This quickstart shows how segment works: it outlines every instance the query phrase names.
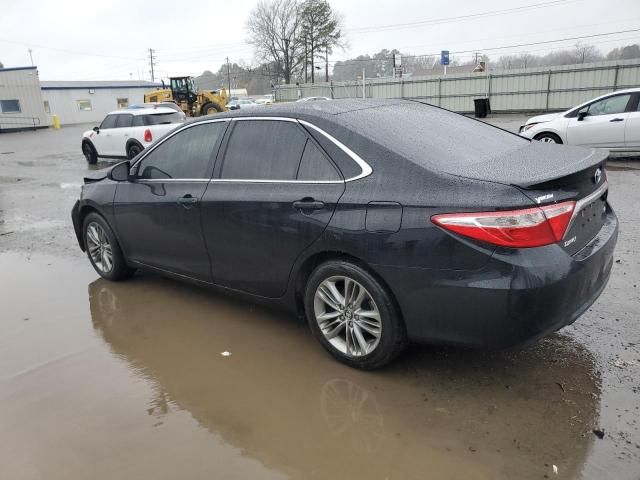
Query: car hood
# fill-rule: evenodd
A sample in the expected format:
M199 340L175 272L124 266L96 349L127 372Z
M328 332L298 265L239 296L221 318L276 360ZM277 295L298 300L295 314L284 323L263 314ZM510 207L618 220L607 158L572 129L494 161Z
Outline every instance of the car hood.
M559 113L554 113L550 114L547 114L536 116L530 118L526 121L525 125L540 123L548 122L553 120L561 116L563 114Z

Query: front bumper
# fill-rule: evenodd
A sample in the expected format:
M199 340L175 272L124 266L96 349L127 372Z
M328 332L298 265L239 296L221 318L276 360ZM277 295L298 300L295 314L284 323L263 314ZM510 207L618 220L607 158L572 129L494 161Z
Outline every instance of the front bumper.
M74 229L79 245L82 251L85 251L85 247L82 232L82 226L80 222L80 212L79 210L80 202L76 201L71 211L71 216Z
M610 209L605 222L595 239L571 257L557 245L528 249L498 249L487 264L477 271L432 270L375 266L378 272L392 288L401 309L410 339L417 342L457 344L473 346L503 348L533 341L574 322L599 296L604 289L610 275L618 231L618 220Z

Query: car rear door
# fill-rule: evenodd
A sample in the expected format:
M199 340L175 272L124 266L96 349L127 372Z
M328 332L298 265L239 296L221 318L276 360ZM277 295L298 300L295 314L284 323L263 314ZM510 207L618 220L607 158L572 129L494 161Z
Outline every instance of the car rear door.
M224 119L191 125L166 138L142 157L132 169L134 177L131 181L118 183L114 203L114 214L120 242L129 260L207 282L211 281L209 260L202 234L200 201L210 179L213 168L213 161L227 124Z
M629 110L627 119L625 125L625 148L640 150L640 93L636 93L632 104Z
M567 139L569 144L593 147L614 148L623 148L625 144L625 128L628 115L627 108L633 95L628 94L613 95L594 102L584 107L577 112L575 117L570 118L567 128ZM586 114L581 120L580 112Z
M332 217L335 207L345 188L344 180L332 162L296 121L288 119L246 119L238 118L233 121L233 129L221 150L212 182L208 186L202 201L202 217L205 240L211 257L213 283L265 297L276 298L284 295L292 267L297 257L321 235Z

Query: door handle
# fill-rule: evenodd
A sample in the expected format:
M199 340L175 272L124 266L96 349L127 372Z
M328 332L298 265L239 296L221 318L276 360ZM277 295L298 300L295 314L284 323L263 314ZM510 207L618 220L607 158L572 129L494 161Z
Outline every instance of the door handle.
M318 201L313 200L315 199L308 197L303 198L303 199L296 201L292 204L294 209L303 210L319 210L325 208L324 202Z
M622 118L613 118L615 119L611 119L610 122L620 122L625 120Z
M187 209L191 208L194 204L198 203L198 199L194 197L191 194L187 194L182 197L178 198L177 203L181 205L186 209Z

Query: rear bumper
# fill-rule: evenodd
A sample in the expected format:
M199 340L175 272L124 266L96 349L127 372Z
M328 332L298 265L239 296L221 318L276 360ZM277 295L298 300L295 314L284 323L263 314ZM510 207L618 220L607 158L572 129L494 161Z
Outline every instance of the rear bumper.
M609 209L605 223L596 237L578 253L570 256L557 245L531 249L498 249L487 264L479 271L444 271L374 266L392 288L400 306L410 339L419 342L456 344L473 346L502 348L533 341L574 322L601 295L610 275L618 231L618 223L615 214Z

